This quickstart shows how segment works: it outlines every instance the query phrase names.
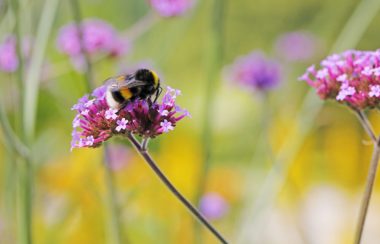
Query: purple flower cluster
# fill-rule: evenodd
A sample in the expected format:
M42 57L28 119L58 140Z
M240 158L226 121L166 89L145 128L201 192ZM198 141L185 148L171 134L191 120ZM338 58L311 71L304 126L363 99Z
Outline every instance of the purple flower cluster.
M17 70L19 63L16 50L16 38L13 36L9 36L3 41L5 42L0 43L0 70L4 72L10 72L8 73L14 72ZM23 55L25 59L29 53L30 49L30 43L29 39L24 39L22 42L22 55Z
M180 91L167 87L167 91L164 95L161 103L156 103L150 104L145 100L135 100L119 111L108 107L105 97L106 86L101 86L93 91L91 98L87 95L79 99L78 103L71 108L77 112L73 122L73 128L71 148L90 147L97 147L110 138L115 135L120 135L128 133L136 134L146 138L153 138L160 134L168 132L174 129L178 121L189 115L187 111L182 109L175 104L176 97L180 94Z
M172 17L182 15L194 6L194 0L150 0L150 3L153 8L158 12L158 14L164 17Z
M264 92L272 89L278 86L280 82L281 78L281 69L279 64L274 60L267 58L263 53L258 51L255 51L245 56L239 57L231 66L227 68L228 75L228 79L238 83L249 89L254 90L260 91Z
M92 55L97 53L106 54L113 56L119 56L126 52L129 45L127 41L122 39L111 25L102 20L96 19L87 19L82 22L80 26L82 31L83 45L83 50ZM60 28L57 40L57 46L59 50L73 58L80 57L82 56L81 49L80 34L78 27L74 22Z
M275 47L278 54L287 61L295 62L300 61L305 61L309 60L315 56L319 46L319 42L317 38L311 33L304 31L293 31L295 32L290 32L280 36L277 41Z
M339 54L331 55L321 62L319 69L314 66L309 67L305 73L299 79L307 82L310 86L314 87L321 99L334 99L341 103L346 104L355 109L361 109L379 107L380 103L380 50L374 51L367 51L349 50Z

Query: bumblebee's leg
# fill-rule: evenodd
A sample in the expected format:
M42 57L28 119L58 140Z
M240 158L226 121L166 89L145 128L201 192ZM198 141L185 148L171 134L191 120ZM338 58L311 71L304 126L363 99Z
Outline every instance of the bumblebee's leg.
M155 103L160 95L162 91L163 90L161 86L159 86L157 90L156 90L154 102Z
M147 98L147 101L150 108L153 104L153 103L150 96Z
M125 108L129 101L128 102L127 100L123 102L120 107L116 113L117 114L119 114L120 111Z

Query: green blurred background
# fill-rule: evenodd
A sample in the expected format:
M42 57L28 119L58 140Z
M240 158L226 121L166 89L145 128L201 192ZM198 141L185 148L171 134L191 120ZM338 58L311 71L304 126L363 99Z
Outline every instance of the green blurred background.
M151 141L150 152L162 169L185 196L194 202L204 155L203 127L208 75L213 72L212 84L213 98L211 109L211 167L207 176L205 192L218 192L229 205L229 211L221 218L212 222L232 243L351 243L372 147L368 139L353 113L344 107L327 101L312 123L311 128L304 141L300 135L300 147L274 180L284 178L279 188L274 187L274 198L268 198L260 208L255 208L260 190L276 162L276 156L282 146L299 136L292 129L308 89L306 84L297 80L307 67L328 55L333 45L352 14L362 2L374 1L340 0L332 1L322 0L254 1L246 0L224 1L225 7L222 22L222 40L213 40L222 44L222 54L218 60L213 60L212 21L215 2L198 0L194 8L183 16L168 18L155 17L154 24L135 39L128 53L119 59L100 59L94 63L94 74L97 85L102 85L102 81L142 62L147 62L160 74L164 84L181 90L183 95L178 98L178 104L190 111L192 118L179 122L175 130ZM56 50L56 39L60 27L74 20L69 2L60 1L48 44L40 86L35 140L32 145L35 156L33 171L33 234L35 243L108 243L108 218L102 149L75 149L70 153L71 124L75 114L69 108L87 92L82 72L75 71L68 57ZM109 144L122 151L118 169L114 171L117 200L125 243L197 243L193 218L158 180L127 142L114 137ZM269 94L266 101L258 94L244 90L223 78L223 66L230 64L239 56L259 48L275 59L274 45L278 37L285 32L305 30L317 35L321 44L316 56L307 62L297 63L282 62L284 74L281 86ZM0 243L17 243L17 166L11 153L1 143L0 148ZM110 23L121 32L126 32L153 10L146 1L120 1L80 0L83 18L100 18ZM1 101L12 123L17 113L17 107L14 103L19 93L15 84L17 75L0 73ZM34 36L45 0L23 0L21 11L23 36ZM380 237L378 230L380 213L379 185L377 183L365 233L365 243L377 243ZM378 29L380 14L376 14L369 26L359 24L359 29L365 30L358 44L352 48L374 50L378 48L380 36ZM7 2L1 4L1 38L14 31L14 21L8 15ZM202 229L203 243L217 243L213 236ZM268 111L271 117L265 126L270 133L265 133L260 121ZM369 116L378 132L380 119L377 112ZM210 62L221 63L217 71L210 71Z

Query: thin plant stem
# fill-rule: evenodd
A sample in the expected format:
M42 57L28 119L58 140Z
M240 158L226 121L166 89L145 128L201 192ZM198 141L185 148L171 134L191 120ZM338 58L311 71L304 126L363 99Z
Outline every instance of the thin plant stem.
M17 205L18 209L18 241L23 244L27 244L32 243L32 204L31 195L32 189L30 173L29 171L31 161L27 158L21 158L16 155L15 159L18 164L18 203ZM25 91L24 72L24 65L22 51L22 36L21 25L22 21L20 12L19 0L14 0L9 2L11 4L15 14L15 25L16 51L17 57L19 61L19 65L16 73L17 77L18 89L21 93L18 97L19 113L15 120L16 130L24 141L25 139L25 128L22 124L23 118L24 94L21 94ZM2 124L5 134L11 137L13 136L6 120L5 112L2 111ZM17 142L16 137L13 137L13 145Z
M22 51L22 28L21 23L23 23L21 15L20 4L20 0L10 0L10 4L14 12L15 18L14 32L16 40L16 46L15 46L18 63L18 67L16 71L17 88L20 93L17 98L18 110L19 114L16 118L15 123L16 131L20 136L22 140L25 140L25 135L22 124L23 118L24 93L23 95L22 93L25 89L24 71L25 73L24 65L24 57Z
M19 184L19 195L20 207L19 211L20 224L19 228L20 233L19 238L20 243L25 244L29 244L33 243L32 232L32 200L33 182L32 165L31 160L27 159L24 160L20 158L16 159L19 163L18 162Z
M42 12L39 22L30 60L25 77L25 84L24 97L25 95L23 110L23 124L25 132L26 143L29 144L33 142L35 130L37 110L37 103L38 99L40 78L43 66L44 57L46 52L47 45L55 18L57 9L59 4L59 0L46 0Z
M110 161L111 159L109 149L107 145L105 145L104 150L104 172L106 189L108 197L108 210L110 218L107 222L110 222L109 233L110 239L110 243L124 243L123 238L121 222L119 216L119 210L117 205L116 196L116 192L114 184L114 178L113 173L110 168ZM85 59L86 67L85 76L87 91L90 92L95 88L93 77L93 72L92 63L89 54L86 52L83 40L82 19L82 15L80 5L78 0L71 0L70 2L79 35L79 37L81 52Z
M202 163L200 169L198 183L195 194L195 202L198 204L205 190L208 176L211 166L212 161L211 158L211 153L213 145L212 134L212 121L214 109L214 104L217 87L217 79L222 64L223 52L223 34L224 18L225 0L214 0L212 9L210 25L208 32L209 34L207 42L205 61L205 72L206 76L204 101L203 108L202 139ZM197 243L203 243L201 230L195 222L194 231L194 236Z
M81 53L84 57L86 66L86 70L85 74L87 82L86 83L88 87L87 88L88 90L92 90L95 86L93 78L92 65L92 63L89 55L85 49L84 43L83 40L83 31L81 27L82 25L82 18L80 4L78 0L71 0L70 2L75 22L76 22L77 29L79 36Z
M142 142L142 148L145 152L146 151L148 146L149 140L149 138L145 138Z
M363 197L359 215L355 240L355 244L360 244L367 214L370 200L371 198L378 165L378 163L380 156L380 136L378 139L376 136L372 126L364 112L361 110L355 110L360 122L367 133L371 138L374 143L374 148L367 178L367 182L365 190Z
M39 23L32 54L31 55L30 63L24 77L21 75L23 87L21 91L21 96L25 96L21 110L22 114L22 138L27 145L32 145L35 131L35 127L39 86L39 80L42 69L43 62L48 40L53 23L59 0L46 0ZM33 176L33 171L32 156L20 161L23 161L19 165L20 181L19 189L20 197L20 225L19 229L20 233L20 243L28 244L33 242L32 233L32 206ZM20 60L23 60L19 53ZM18 40L19 45L22 40Z
M362 235L365 223L368 210L369 204L371 197L377 170L380 157L380 140L379 138L374 145L374 150L372 156L368 173L366 186L360 210L357 227L356 235L355 240L355 244L359 244L361 243Z
M125 31L123 32L123 36L127 37L131 42L132 42L149 30L150 28L154 26L154 24L158 22L159 19L157 15L152 11L151 11L141 18L135 23Z
M4 229L3 234L4 240L3 238L4 243L11 243L11 240L15 240L15 233L14 232L17 221L17 200L16 196L17 192L17 184L15 184L15 180L17 180L18 175L16 162L16 158L18 157L17 153L13 153L11 150L3 160L4 164L4 168L1 173L3 177L3 189L4 195L2 201L4 205L4 210L5 210L4 214L5 220L7 224Z
M17 154L24 158L28 157L30 152L26 145L24 145L22 141L19 138L14 132L11 127L2 105L0 103L0 126L3 132L5 138L3 141L6 146L7 144L7 148L8 148L13 151Z
M9 29L13 29L13 28L15 24L15 17L12 8L8 7L8 8L5 14L1 17L0 24L0 37L1 39L7 34L5 33L9 33ZM8 1L12 1L14 0L10 0Z
M362 110L355 110L356 113L362 125L366 132L369 136L374 144L375 143L377 142L377 138L370 122L369 122L367 117Z
M379 10L380 6L380 1L376 0L362 0L357 6L355 10L346 23L337 39L336 40L332 48L336 52L340 52L353 47L359 42L374 18L375 18Z
M252 158L251 163L257 165L259 160L268 156L268 159L272 154L272 149L269 142L270 132L269 130L271 125L272 110L270 107L269 94L263 93L261 99L260 103L261 110L259 114L260 119L258 123L256 123L255 128L255 132L257 132L254 136L255 143L254 145Z
M15 14L15 24L14 29L15 27L16 45L16 52L18 60L18 70L22 72L17 72L19 89L23 91L24 83L23 76L24 76L23 72L24 68L24 61L22 57L22 42L21 19L20 9L19 4L19 0L10 0L11 5L13 10Z
M104 146L104 171L105 179L107 190L107 202L109 210L108 211L111 216L110 221L109 228L110 228L109 232L111 236L111 243L123 243L123 237L120 220L118 216L120 216L120 212L116 202L116 191L114 185L114 175L110 166L111 160L109 147L106 143Z
M198 203L205 189L207 176L210 168L211 160L212 138L212 121L214 106L215 94L218 74L220 71L221 63L223 52L223 32L225 0L214 0L212 18L209 34L210 32L207 49L208 50L205 62L206 67L205 71L207 75L205 85L205 98L203 108L202 142L203 150L203 162L200 171L199 182L196 194L196 202Z
M163 183L170 191L189 211L209 230L220 242L225 244L228 243L224 238L206 219L185 197L181 194L158 167L154 161L151 157L146 148L144 149L132 134L128 133L126 136L137 151ZM147 142L143 142L143 146L147 144Z

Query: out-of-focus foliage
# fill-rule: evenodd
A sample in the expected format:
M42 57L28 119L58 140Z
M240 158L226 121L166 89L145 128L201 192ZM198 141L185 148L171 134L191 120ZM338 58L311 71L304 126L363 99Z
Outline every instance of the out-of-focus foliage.
M257 49L278 61L282 68L282 80L280 86L265 94L244 89L226 78L224 69L216 78L214 109L212 113L212 135L211 168L207 177L205 193L215 193L225 200L229 210L212 222L233 244L237 240L243 219L244 208L253 203L254 196L247 196L247 192L258 192L273 163L273 159L283 143L296 135L288 134L308 88L306 84L297 80L307 67L326 56L335 40L360 1L354 0L308 0L273 0L267 1L235 0L226 2L223 20L223 65L230 65L238 57ZM100 54L92 57L95 84L100 85L109 77L141 67L153 68L159 73L164 86L169 85L183 91L176 101L193 115L179 124L175 130L151 141L148 148L157 163L183 194L193 201L203 160L202 130L206 80L208 69L206 62L213 7L210 0L198 0L184 15L167 18L161 17L150 8L149 1L126 1L80 0L83 18L101 19L113 26L120 36L130 37L128 51L117 57ZM70 149L72 122L75 114L70 108L87 92L83 73L70 58L58 50L56 40L62 26L73 22L73 13L68 1L61 1L49 40L44 64L38 101L36 142L32 145L35 152L33 206L33 235L36 243L105 243L107 239L108 218L102 149ZM290 167L283 185L271 208L261 216L259 223L265 230L258 232L257 243L315 243L346 243L351 240L372 147L354 115L347 108L327 101L314 123L313 128ZM194 221L192 216L167 190L124 139L114 138L109 143L114 151L113 170L124 240L129 243L194 243ZM0 144L0 243L15 243L17 222L15 210L17 163L16 157ZM276 50L276 40L284 33L306 30L318 39L317 53L308 60L293 63L281 58ZM1 72L0 76L1 102L13 126L17 123L17 95L16 74ZM21 29L24 36L33 39L45 0L23 0ZM370 243L379 239L378 231L380 211L378 207L380 184L376 185L365 238ZM373 51L379 47L380 35L377 24L380 20L379 13L374 19L356 48ZM14 17L6 1L0 1L0 43L14 31ZM217 243L209 233L202 229L203 243ZM379 132L379 113L372 112L370 118ZM258 148L265 148L257 157ZM1 142L6 138L0 133ZM261 135L267 129L269 134Z

